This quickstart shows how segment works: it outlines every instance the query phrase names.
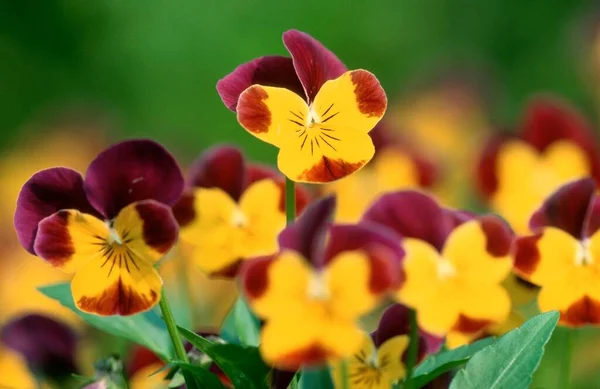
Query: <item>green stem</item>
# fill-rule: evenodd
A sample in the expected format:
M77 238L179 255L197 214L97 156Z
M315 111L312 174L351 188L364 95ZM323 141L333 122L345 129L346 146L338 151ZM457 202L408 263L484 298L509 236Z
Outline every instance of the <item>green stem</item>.
M293 223L295 219L296 215L296 210L295 187L295 182L286 177L285 186L285 197L286 219L286 224L289 225Z
M350 387L349 383L348 366L348 361L344 360L340 362L340 376L342 385L341 389L349 389Z
M410 334L410 337L408 349L406 369L406 376L404 385L403 389L412 389L412 379L413 371L417 361L418 355L419 341L419 337L417 321L416 316L416 311L411 309L409 312Z
M572 355L573 343L574 339L572 334L575 330L567 328L565 332L563 355L563 359L561 372L560 376L561 382L560 388L571 388L570 379L570 374Z
M161 299L159 305L169 334L174 348L177 359L183 362L189 363L188 357L183 344L180 338L172 311L167 299L164 287L162 288Z

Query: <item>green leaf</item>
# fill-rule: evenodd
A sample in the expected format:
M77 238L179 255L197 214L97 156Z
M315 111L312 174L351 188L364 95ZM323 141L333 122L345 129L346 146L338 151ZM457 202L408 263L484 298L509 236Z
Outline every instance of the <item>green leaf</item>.
M257 347L259 343L260 325L258 318L251 312L246 302L241 298L239 298L227 316L221 330L221 336L230 343L240 343L246 345Z
M334 386L330 372L328 368L322 368L320 369L303 369L300 379L299 386L300 389L333 389Z
M521 327L511 331L489 346L476 353L469 361L464 369L458 372L451 384L450 389L478 389L482 388L491 389L522 389L529 388L532 380L533 374L539 365L543 355L545 346L552 334L557 324L559 316L558 312L554 311L539 315L529 320Z
M459 366L465 363L477 352L493 343L496 338L490 337L478 341L472 344L463 346L452 350L443 351L430 356L417 366L413 373L414 380L413 383L416 388L421 388L442 374Z
M259 350L256 347L231 344L214 343L184 328L178 327L181 334L186 339L194 346L211 358L223 371L231 380L236 388L263 389L268 387L267 377L271 369L265 365L260 356Z
M186 383L187 389L224 389L224 387L220 380L216 375L204 368L181 362L174 361L173 365L179 366Z
M116 336L121 337L143 346L153 351L164 360L169 360L174 356L166 327L162 320L155 311L150 311L143 313L130 316L101 316L85 313L76 308L74 301L72 297L69 283L61 283L38 288L40 292L49 297L57 301L77 314L89 325Z

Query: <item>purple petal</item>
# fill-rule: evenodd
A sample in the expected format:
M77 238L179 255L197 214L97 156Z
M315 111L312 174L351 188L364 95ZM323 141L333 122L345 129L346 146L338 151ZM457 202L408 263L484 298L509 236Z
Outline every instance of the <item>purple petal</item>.
M41 372L45 375L59 377L72 374L77 372L74 358L77 346L77 338L74 332L66 325L44 316L32 314L17 319L9 323L2 329L1 336L2 342L8 347L22 355L32 370Z
M236 147L228 145L220 145L212 148L203 153L198 160L193 163L188 174L188 185L195 187L212 188L216 187L221 189L230 195L236 202L240 197L243 190L246 176L246 168L245 159L240 149Z
M401 244L401 237L388 230L374 223L363 222L357 225L335 225L329 228L329 237L325 253L325 264L343 251L361 250L366 252L371 261L370 290L374 293L378 294L393 287L399 287L404 280L400 266L405 254Z
M531 218L529 224L531 230L535 231L548 226L556 227L570 234L577 239L581 239L586 237L588 220L594 198L594 194L596 187L594 180L590 178L574 181L564 185L551 195L544 203L534 214Z
M347 68L336 56L319 42L306 33L295 30L289 30L283 34L283 42L292 57L295 70L301 82L309 102L312 102L323 84L327 81L337 78L346 72Z
M452 221L453 225L453 229L464 223L473 219L477 217L477 215L469 211L462 210L458 210L447 208L445 208L444 211L449 217Z
M41 171L33 175L24 185L19 194L14 219L15 228L20 242L27 251L34 254L34 242L39 222L43 219L62 209L76 209L89 214L98 215L88 201L83 188L83 179L80 173L64 167L58 167Z
M450 215L448 211L440 207L437 202L427 195L416 191L400 191L381 196L365 213L363 220L377 223L387 227L404 237L420 239L427 242L437 249L441 251L447 237L453 228L456 222Z
M217 82L217 90L224 104L231 110L235 112L240 94L250 86L256 84L267 86L280 87L288 89L296 93L304 98L304 91L296 72L291 58L279 56L265 56L253 60L237 67L234 71Z
M122 208L134 202L144 200L155 200L170 206L176 203L182 194L184 182L180 168L172 155L161 145L151 140L130 140L113 145L98 155L90 165L86 174L84 188L92 205L108 219L114 218Z
M307 207L299 218L292 224L284 229L278 237L280 248L293 250L301 254L316 267L321 267L324 263L324 241L328 226L333 217L336 204L336 199L332 195L315 201Z
M585 236L590 237L600 229L600 196L595 195L589 210L589 218L587 224L587 230Z

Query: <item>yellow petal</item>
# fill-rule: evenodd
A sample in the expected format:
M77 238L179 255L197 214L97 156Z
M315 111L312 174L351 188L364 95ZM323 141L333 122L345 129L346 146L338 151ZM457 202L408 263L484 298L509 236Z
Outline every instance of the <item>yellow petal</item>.
M292 251L284 251L270 266L268 270L266 291L257 299L250 301L252 309L260 316L264 318L279 316L292 315L300 309L309 305L309 293L308 295L309 282L313 275L312 269L307 263L302 256Z
M256 85L252 85L243 92L239 97L236 111L239 123L249 132L258 138L280 148L287 138L294 137L302 131L308 120L308 107L305 101L298 95L288 89Z
M486 320L493 323L500 323L505 321L510 313L511 303L508 293L501 285L469 285L464 288L460 297L456 295L456 298L460 298L462 307L461 312L467 317L478 320Z
M278 249L277 236L285 226L285 214L282 210L281 206L283 193L279 185L270 179L265 179L254 183L246 189L240 200L240 208L245 218L245 222L242 228L243 232L243 249L245 258L267 255L275 253Z
M13 389L33 389L38 387L33 375L30 372L27 367L26 362L20 355L10 350L4 348L0 350L0 373L0 388Z
M165 366L161 363L153 363L138 370L129 380L129 389L168 389L169 385L169 381L165 379L169 371L165 370L158 373L155 373Z
M333 315L344 318L355 319L373 309L380 297L369 290L369 284L371 272L369 259L365 254L359 251L347 251L341 253L331 260L327 267L327 273L330 295L330 305Z
M561 280L571 274L577 269L576 260L578 253L583 251L582 244L566 232L554 227L545 227L541 237L537 242L537 248L539 253L539 257L532 272L529 274L529 280L533 283L541 286L550 284Z
M404 262L405 282L398 293L397 297L399 301L412 307L417 307L432 298L436 293L436 287L438 283L438 262L440 258L439 254L435 248L423 241L410 238L406 238L404 244L406 254ZM427 285L427 287L422 286Z
M370 72L363 70L353 70L345 73L336 79L327 81L318 92L311 107L311 112L315 118L315 122L323 127L334 128L344 128L350 131L369 132L383 116L387 107L387 99L385 93L376 77Z
M194 208L197 215L193 222L182 228L180 232L180 239L192 245L192 259L203 272L210 274L220 271L239 260L242 254L242 234L235 223L243 221L244 217L237 205L226 192L218 188L199 188L194 190Z
M157 272L149 261L134 255L124 247L116 247L108 255L98 255L77 271L72 281L71 288L74 300L78 308L85 312L106 316L111 315L129 315L149 310L159 302L162 282Z
M480 224L477 220L472 220L461 225L454 230L448 238L443 249L443 257L449 260L456 270L462 279L466 279L472 282L486 284L492 284L502 282L508 275L512 267L512 261L510 256L498 257L492 256L486 249L487 243L487 239L493 239L498 237L492 236L487 238Z
M345 318L335 317L328 317L323 322L319 336L320 344L331 353L331 358L338 359L349 358L360 350L363 340L363 332L353 320L349 320Z
M404 364L402 361L402 357L408 346L409 342L409 336L405 335L400 335L387 340L378 348L378 358L380 367L388 379L388 383L394 382L405 377L406 373Z

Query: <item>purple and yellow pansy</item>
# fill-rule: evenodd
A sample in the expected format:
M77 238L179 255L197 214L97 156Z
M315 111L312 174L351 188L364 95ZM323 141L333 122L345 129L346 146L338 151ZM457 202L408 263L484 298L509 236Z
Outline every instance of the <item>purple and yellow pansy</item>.
M377 329L370 335L365 332L362 348L348 360L348 389L389 389L393 384L406 377L406 362L410 331L409 308L399 304L395 304L387 308L381 318ZM422 360L426 354L437 352L443 343L443 338L434 337L424 332L419 332L419 350L417 360ZM336 388L344 388L338 363L332 367L332 375Z
M270 56L261 57L240 66L218 82L217 89L225 105L237 113L238 122L251 134L279 149L278 166L284 175L296 182L325 183L340 179L358 170L371 160L375 152L369 133L383 116L387 107L387 97L377 78L371 73L362 69L349 71L339 59L319 42L307 34L291 29L283 34L283 42L292 57Z
M76 171L62 167L47 169L34 174L24 185L19 195L15 215L15 227L22 246L60 270L73 275L71 289L76 306L82 311L100 315L129 315L148 310L158 303L161 293L162 281L154 266L175 243L178 236L178 226L170 207L179 200L183 189L183 176L174 158L161 145L149 140L131 140L116 144L102 152L91 162L84 177Z
M180 225L180 241L188 246L188 251L194 263L205 273L211 276L230 277L235 276L242 261L249 258L273 254L278 250L277 236L286 225L284 179L270 168L254 165L248 165L241 151L234 146L217 146L205 152L191 167L188 176L187 186L181 199L173 208L174 214ZM296 189L297 199L297 212L301 212L307 201L307 194L299 185Z
M531 235L519 237L515 245L515 271L525 279L541 287L538 299L538 304L541 311L557 310L561 313L560 324L567 326L576 327L588 324L600 325L600 202L596 190L596 185L593 179L587 178L568 183L553 193L533 215L530 220Z
M406 281L395 296L398 301L416 310L419 327L432 334L441 337L446 336L448 347L456 347L468 342L490 326L505 321L509 314L511 306L509 295L501 284L510 272L512 265L510 254L513 233L499 218L492 216L474 217L468 213L443 208L427 195L414 191L403 191L384 195L366 212L364 220L384 225L398 234L396 239L402 240L406 255L403 268Z
M537 98L530 103L526 110L522 123L515 134L496 135L487 144L483 150L477 170L479 188L493 210L505 218L517 233L522 234L528 233L528 219L543 200L562 185L572 180L590 176L600 180L600 156L597 142L589 123L572 107L553 98Z
M274 255L249 261L244 264L240 277L243 291L252 310L266 322L261 333L260 351L265 361L281 369L294 370L301 367L325 364L329 361L349 357L357 352L363 344L364 336L357 324L357 319L374 308L388 292L398 287L401 282L400 264L404 253L394 236L374 225L329 225L335 206L335 198L329 197L315 201L309 206L295 223L285 229L279 236L280 251Z

